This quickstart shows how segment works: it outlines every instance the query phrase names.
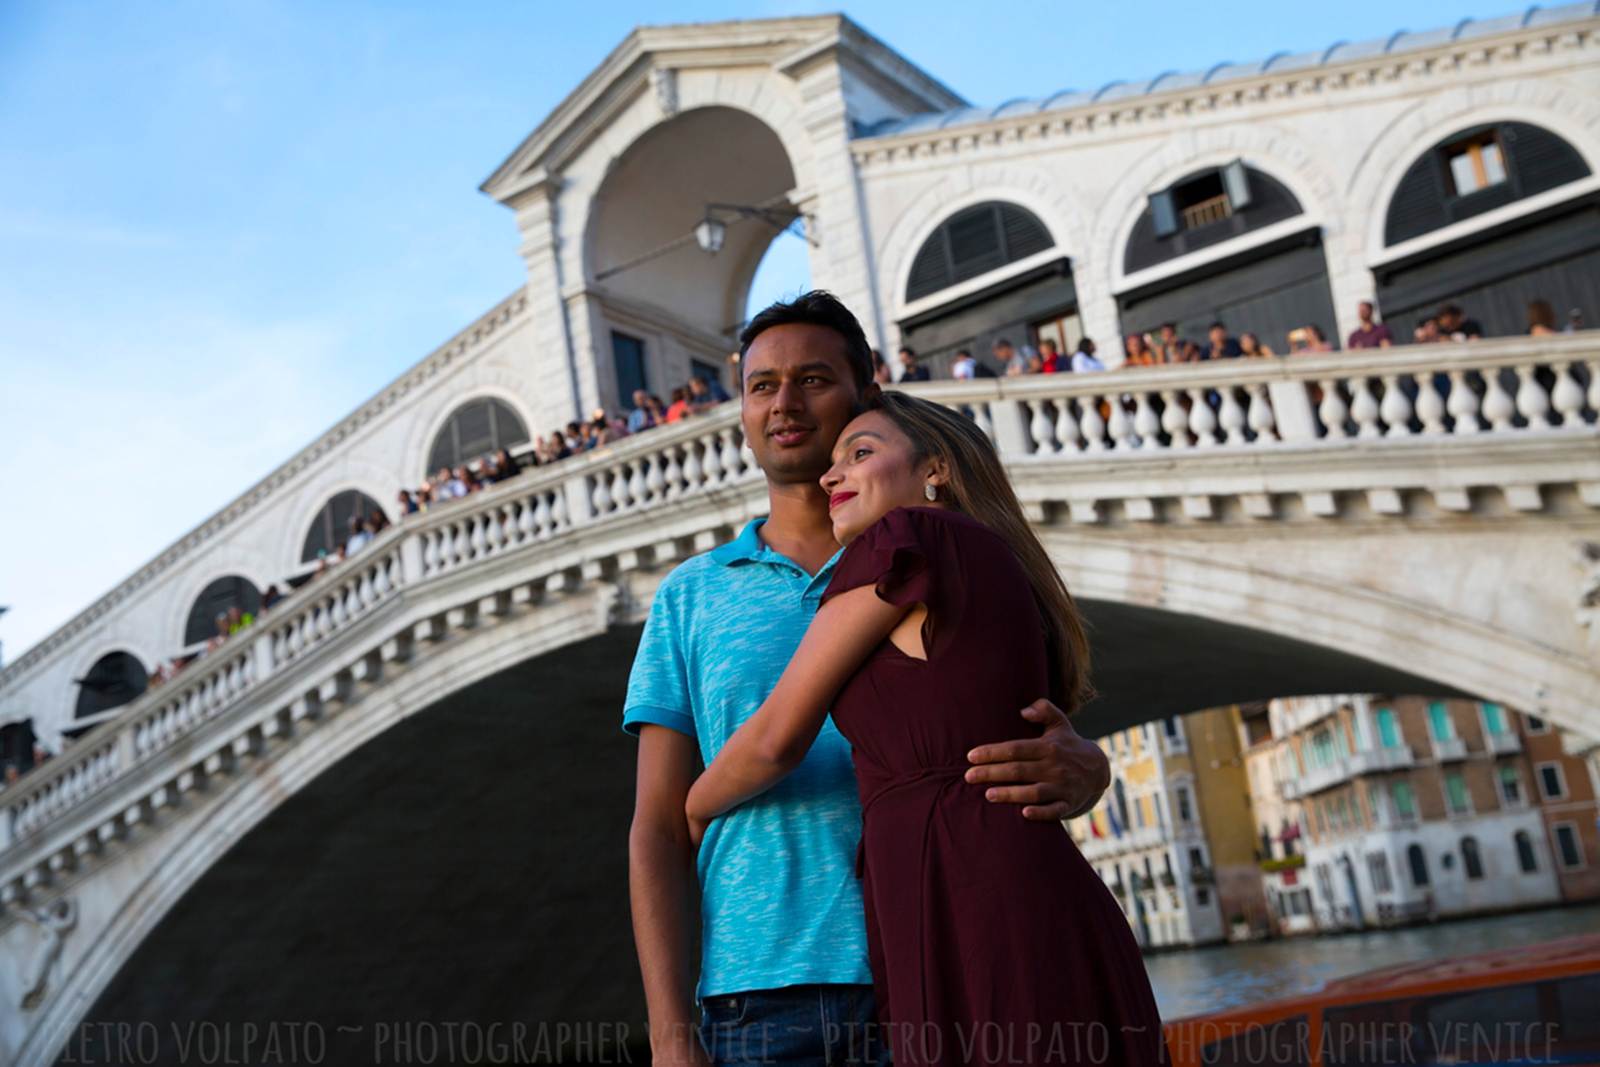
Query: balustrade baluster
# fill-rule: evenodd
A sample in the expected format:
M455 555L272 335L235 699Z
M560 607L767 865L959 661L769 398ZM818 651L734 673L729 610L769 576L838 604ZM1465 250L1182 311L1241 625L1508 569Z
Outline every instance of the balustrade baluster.
M1482 404L1482 414L1488 421L1493 431L1503 431L1511 429L1515 408L1513 399L1504 387L1500 379L1501 368L1488 368L1481 373L1485 384L1485 393Z
M716 486L722 479L722 472L717 437L713 435L702 439L703 449L703 468L705 481L708 486Z
M626 464L621 464L611 470L611 493L617 512L627 511L634 503L629 488L628 468Z
M721 448L721 464L724 474L724 480L731 482L737 480L741 473L742 463L740 449L735 443L735 432L731 427L722 429L720 434Z
M1046 413L1044 401L1040 400L1028 401L1032 414L1029 425L1029 432L1034 445L1034 454L1052 454L1060 450L1056 437L1052 433L1051 421ZM1064 399L1058 405L1058 419L1068 417L1069 402Z
M536 496L536 505L533 512L533 521L535 529L535 535L541 540L550 537L553 529L554 522L548 494L541 490Z
M1434 384L1434 374L1427 372L1419 372L1414 377L1418 392L1415 408L1417 418L1421 421L1423 435L1437 435L1445 433L1444 417L1446 410L1444 401Z
M1551 394L1552 406L1559 416L1563 427L1571 428L1583 425L1582 412L1584 399L1582 391L1572 371L1575 366L1564 361L1558 365L1556 382Z
M993 443L994 437L993 426L987 403L981 403L972 404L973 420L982 433Z
M686 485L686 492L691 493L699 489L703 481L703 467L695 442L691 440L684 443L685 462L684 460L683 474Z
M491 509L488 515L488 525L486 536L487 547L490 554L497 553L508 541L507 528L514 530L514 526L509 522L506 514L508 505L500 505Z
M474 560L481 558L485 554L486 546L486 528L492 517L486 514L467 519L468 528L470 532L467 539L468 553L468 558Z
M1085 394L1079 396L1077 400L1080 411L1079 425L1085 444L1086 451L1095 452L1105 451L1106 423L1100 412L1100 398L1093 395Z
M1535 364L1525 364L1516 369L1521 379L1515 397L1517 408L1530 429L1549 429L1550 423L1547 416L1550 410L1549 398L1543 385L1536 378L1538 368Z
M678 460L676 445L669 445L665 451L667 459L664 475L667 484L666 499L675 499L683 494L684 490L682 483L683 472Z
M613 501L609 487L609 480L605 472L601 471L591 477L591 502L594 514L598 516L605 515L611 510Z
M1221 398L1218 420L1228 444L1244 444L1246 440L1244 432L1245 420L1245 411L1238 402L1233 386L1223 386L1218 390Z
M649 493L644 473L644 463L636 460L631 466L631 471L628 483L628 496L635 506L647 503L649 499Z
M1383 421L1387 426L1386 436L1397 437L1410 436L1412 432L1410 425L1412 414L1412 405L1400 383L1398 375L1392 374L1382 377L1384 393L1380 408L1380 414Z
M1600 360L1592 360L1587 363L1590 382L1587 393L1587 403L1590 411L1600 417Z
M1054 428L1057 451L1069 454L1075 454L1080 451L1084 443L1079 421L1074 413L1072 400L1068 397L1061 397L1056 403L1058 413Z
M1185 450L1192 446L1188 429L1188 416L1183 406L1182 395L1172 390L1164 390L1161 394L1163 402L1163 412L1161 418L1161 424L1170 441L1170 448Z
M1203 448L1212 447L1217 444L1215 436L1217 421L1208 401L1205 389L1189 389L1187 392L1191 401L1189 413L1189 429L1194 436L1197 446Z
M1156 415L1148 393L1143 390L1135 395L1136 408L1133 420L1134 431L1140 440L1142 447L1155 449L1161 447L1159 438L1161 427L1160 421Z
M1318 416L1329 438L1342 439L1349 436L1346 424L1349 417L1349 411L1341 392L1341 383L1336 379L1327 379L1320 382L1322 398L1318 408Z
M1351 380L1350 386L1352 397L1350 408L1350 414L1357 426L1357 437L1368 438L1381 436L1379 404L1371 391L1368 378L1364 376L1357 376Z
M558 487L552 491L551 515L552 521L552 530L557 531L569 528L571 524L566 501L565 495L561 488Z
M1109 416L1107 428L1112 450L1127 451L1137 446L1137 442L1133 435L1132 421L1127 412L1124 395L1112 394L1106 398L1109 405Z
M1248 397L1247 425L1256 436L1257 441L1269 441L1277 438L1275 417L1265 383L1257 382L1247 389Z
M1477 394L1466 377L1466 371L1457 369L1449 372L1450 391L1446 401L1446 408L1453 421L1452 434L1471 434L1479 432L1482 428L1479 416L1480 402Z

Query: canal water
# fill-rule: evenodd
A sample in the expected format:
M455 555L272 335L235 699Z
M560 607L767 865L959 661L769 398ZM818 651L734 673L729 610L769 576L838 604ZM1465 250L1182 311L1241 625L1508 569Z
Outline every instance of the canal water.
M1150 955L1144 959L1163 1019L1172 1020L1259 1001L1314 991L1328 981L1400 963L1414 962L1519 945L1528 945L1583 933L1600 933L1600 904L1588 904L1379 931L1303 937L1222 945Z

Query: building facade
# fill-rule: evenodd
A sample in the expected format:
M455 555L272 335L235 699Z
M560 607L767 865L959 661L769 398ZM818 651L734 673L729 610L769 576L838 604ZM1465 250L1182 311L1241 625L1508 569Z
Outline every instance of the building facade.
M1265 911L1255 866L1248 803L1238 745L1237 708L1207 710L1116 732L1100 741L1112 764L1112 785L1092 813L1068 823L1075 841L1119 901L1141 945L1156 948L1212 943L1242 934L1261 921Z
M1245 725L1244 740L1265 890L1279 933L1296 933L1357 928L1594 899L1600 891L1590 865L1596 833L1596 798L1583 761L1564 752L1559 734L1540 721L1488 702L1385 696L1327 697L1279 699Z

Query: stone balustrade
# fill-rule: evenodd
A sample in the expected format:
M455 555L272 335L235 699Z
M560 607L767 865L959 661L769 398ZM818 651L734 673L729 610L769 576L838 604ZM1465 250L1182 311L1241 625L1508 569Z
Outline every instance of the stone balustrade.
M349 560L278 604L252 628L124 709L1 795L0 856L30 841L115 782L142 775L149 787L116 816L66 845L61 864L95 848L94 835L121 832L169 795L237 761L367 676L376 660L404 657L407 637L384 633L373 649L352 638L352 658L280 710L248 699L265 682L316 658L354 633L378 633L398 602L471 575L491 561L558 546L582 548L612 530L609 561L590 559L542 578L555 590L644 558L669 563L674 553L654 525L678 505L734 498L760 508L761 474L745 444L734 404L711 413L632 437L408 518ZM1466 438L1540 440L1574 434L1600 435L1600 335L1579 335L1018 378L939 382L914 387L919 395L966 410L995 442L1028 506L1046 498L1071 506L1059 515L1072 522L1101 519L1091 494L1123 463L1156 456L1166 484L1143 483L1126 506L1129 519L1157 517L1149 497L1158 492L1181 496L1189 517L1211 517L1190 502L1254 487L1173 460L1179 455L1239 456ZM173 777L157 772L165 753L208 724L238 713L238 722L219 732ZM1320 471L1298 491L1312 515L1327 513L1332 496ZM1541 470L1505 491L1523 508L1538 507ZM1464 489L1448 485L1430 490L1457 510L1468 510ZM1579 484L1584 504L1600 508L1600 482ZM16 892L15 872L0 871L0 904ZM1355 490L1376 453L1347 473ZM1247 500L1253 518L1271 516Z

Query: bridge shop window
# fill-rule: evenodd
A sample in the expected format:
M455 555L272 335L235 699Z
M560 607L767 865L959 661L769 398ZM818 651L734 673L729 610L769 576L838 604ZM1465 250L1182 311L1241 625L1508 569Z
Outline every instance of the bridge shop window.
M1541 301L1556 309L1561 325L1575 309L1587 326L1600 320L1600 193L1579 192L1513 217L1470 227L1445 242L1382 259L1374 265L1379 309L1400 336L1447 302L1462 306L1490 337L1526 334L1532 301ZM1385 211L1385 245L1393 246L1478 217L1534 195L1561 189L1591 175L1591 168L1569 143L1547 130L1526 123L1503 122L1456 130L1423 153L1406 171Z
M131 702L146 690L148 681L146 669L136 656L124 651L114 651L98 659L84 676L73 680L79 689L74 716L79 719L101 714Z
M508 404L493 398L481 398L464 404L455 410L437 434L430 449L425 476L431 475L441 467L455 467L502 448L512 448L530 441L529 434L522 420Z
M969 207L951 216L924 242L913 261L905 298L908 302L915 301L962 282L1053 248L1054 241L1041 221L1029 211L1015 204L993 201Z
M1588 176L1591 170L1571 144L1545 129L1527 123L1506 122L1463 129L1440 141L1416 160L1406 172L1387 207L1385 244L1393 245L1527 197Z
M304 541L300 559L303 563L312 562L325 552L330 558L349 537L349 520L355 516L365 517L384 509L369 496L357 490L346 490L335 495L319 511L313 519Z
M261 593L250 580L236 575L216 579L208 584L196 599L189 614L185 627L183 642L185 648L206 641L217 634L216 617L227 613L231 608L238 607L242 613L253 616L259 613L261 602Z
M935 378L947 377L949 364L958 350L969 349L985 372L1003 376L1006 369L996 357L995 342L1008 341L1015 352L1048 339L1055 341L1062 356L1069 356L1082 335L1070 262L1066 256L1040 256L1056 246L1053 238L1036 215L1014 204L989 201L955 213L930 236L915 256L906 293L907 302L922 301L918 311L898 322L902 343L913 348ZM942 301L928 299L960 283L981 276L989 281L976 290L952 294ZM1030 258L1033 264L1007 273L1003 268Z
M1289 190L1274 178L1237 160L1224 166L1194 172L1165 188L1151 192L1146 209L1136 223L1125 250L1124 271L1132 273L1194 252L1302 213L1301 205Z

